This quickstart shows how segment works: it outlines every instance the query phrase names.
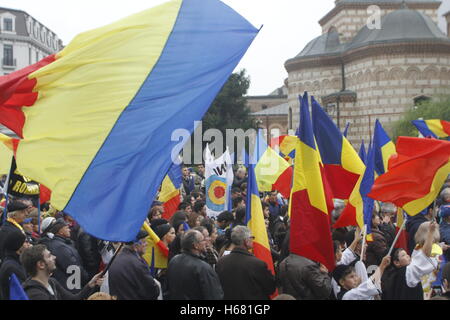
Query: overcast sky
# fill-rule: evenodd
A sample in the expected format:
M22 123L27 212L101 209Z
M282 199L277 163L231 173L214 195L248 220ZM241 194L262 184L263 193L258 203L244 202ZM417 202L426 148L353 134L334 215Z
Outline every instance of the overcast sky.
M264 26L247 53L237 68L239 70L245 68L252 79L249 95L266 95L282 85L287 75L284 65L286 60L295 56L304 48L309 41L321 34L321 29L318 21L330 10L334 7L334 0L307 1L303 0L222 0L241 14L256 27ZM1 0L0 6L23 10L45 25L57 34L66 46L78 33L108 24L134 13L150 8L166 1L162 0L86 0L68 1L46 0ZM450 10L450 0L444 0L440 10L442 14ZM443 20L440 27L444 28Z

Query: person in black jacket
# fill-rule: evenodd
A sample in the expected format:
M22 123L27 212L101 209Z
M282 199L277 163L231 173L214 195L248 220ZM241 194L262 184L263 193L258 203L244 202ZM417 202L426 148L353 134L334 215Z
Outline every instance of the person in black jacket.
M9 292L10 282L10 278L14 273L21 284L26 280L26 273L20 261L20 255L23 251L31 246L27 240L26 236L20 232L13 232L7 235L5 246L5 258L1 266L0 271L1 300L9 300L10 296Z
M408 252L411 253L413 252L416 246L415 237L415 235L421 224L428 222L433 218L433 204L432 204L420 213L415 216L411 217L409 215L406 224L406 229L408 237Z
M68 224L61 218L56 220L49 231L55 235L48 244L48 248L51 253L56 256L56 269L53 276L65 289L73 293L78 293L81 289L89 280L88 275L83 266L81 258L72 241L70 238L71 232Z
M27 273L30 277L23 284L24 290L30 300L79 300L88 298L93 293L98 290L103 281L99 274L95 275L89 282L78 294L73 294L65 289L58 281L50 277L56 268L55 259L57 258L43 245L38 245L24 250L21 257L21 261Z
M146 251L147 243L145 239L149 234L144 231L140 231L137 236L134 242L130 242L125 245L112 264L108 272L110 294L117 297L120 300L156 300L160 293L160 289L159 285L151 275L149 267L142 257Z
M84 269L87 271L89 279L99 272L100 265L101 261L101 257L99 248L98 243L99 243L98 239L88 234L81 228L79 228L77 238L76 244L76 248L82 260Z
M276 286L275 279L265 262L257 258L248 251L253 247L253 238L250 231L247 227L242 226L238 226L233 229L231 236L232 241L236 246L230 254L221 258L216 266L216 272L218 273L224 293L224 300L270 300L270 295L274 293Z
M181 245L183 253L177 255L169 262L167 276L169 292L168 296L170 300L221 300L223 297L223 290L219 278L210 265L201 258L200 254L205 252L206 248L206 240L203 234L196 230L189 230L184 235L181 241Z
M29 207L28 205L21 201L15 200L17 201L12 201L8 204L7 209L8 211L7 215L7 219L3 225L0 229L0 259L3 259L5 255L4 248L6 240L5 240L9 233L14 232L21 232L25 234L25 232L20 224L26 219L27 211Z

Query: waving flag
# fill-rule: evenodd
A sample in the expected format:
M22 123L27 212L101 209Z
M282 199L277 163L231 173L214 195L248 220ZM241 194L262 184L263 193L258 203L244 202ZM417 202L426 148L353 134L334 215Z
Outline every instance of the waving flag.
M254 170L255 165L249 162L248 167L248 178L246 206L246 223L252 234L255 238L253 242L254 245L253 250L256 257L266 262L268 268L275 276L274 266L272 258L271 249L269 243L267 231L265 224L261 201L256 180L256 176Z
M290 236L290 252L324 264L331 271L335 268L335 262L330 227L330 215L333 208L332 199L324 183L321 171L320 157L315 141L309 111L307 92L301 100L299 136L299 140L296 151L293 185L290 204L291 223Z
M345 129L344 130L343 135L346 139L348 135L348 131L350 126L350 122L349 121L346 125Z
M381 125L378 119L376 121L374 134L373 145L375 153L375 169L378 175L381 175L387 172L388 168L388 162L390 157L396 153L395 145L391 140Z
M205 155L205 179L206 201L206 209L208 217L217 217L222 211L231 210L229 199L230 188L233 182L234 176L230 154L228 148L224 154L217 159L213 157L207 144Z
M352 225L358 225L362 231L364 230L364 226L367 225L367 240L372 241L371 221L374 207L374 200L368 197L368 194L373 186L375 177L374 164L374 158L375 152L374 148L369 147L369 150L366 162L366 168L363 174L358 181L351 195L348 203L344 209L340 217L333 226L333 228L340 228Z
M432 203L437 196L450 171L450 142L436 139L428 139L405 137L399 137L397 144L397 149L398 155L389 161L389 172L377 179L369 195L371 198L385 202L391 202L405 210L407 214L414 216L423 210Z
M143 256L144 259L150 267L162 269L167 268L168 264L168 260L169 250L166 245L162 242L158 236L145 221L144 226L145 231L150 235L146 238L147 246L146 250Z
M10 290L9 288L10 295L9 300L29 300L29 299L22 286L16 275L13 273L10 278Z
M255 153L256 160L255 173L259 191L271 191L276 190L280 192L285 198L289 198L292 182L292 178L293 170L289 163L267 144L262 134L262 130L259 130L255 147L256 148Z
M0 104L1 122L23 138L17 148L17 166L23 174L49 187L53 192L51 202L54 207L69 214L89 233L101 239L113 241L131 241L139 230L161 183L171 164L169 151L179 146L179 141L171 141L171 135L177 128L193 132L194 122L201 119L259 31L225 4L217 0L174 0L129 17L107 26L80 34L62 51L27 69L0 79Z
M361 146L358 154L361 159L365 164L367 160L367 155L364 143L364 140L362 140Z
M331 188L334 197L340 199L348 199L354 188L360 176L363 175L365 167L352 145L348 141L342 134L332 120L314 98L311 98L312 102L312 121L314 133L322 161L324 165L324 171Z
M158 198L158 201L163 202L164 212L162 218L168 220L169 220L178 209L178 207L181 201L181 194L180 189L182 185L182 170L180 164L174 162L169 170L169 171L164 179L161 187L161 191Z
M270 147L275 150L277 146L279 149L279 155L283 158L290 163L291 160L295 158L295 150L297 143L298 137L296 136L283 135L276 138L273 138L271 141Z
M448 121L435 119L431 120L416 120L412 121L412 123L424 137L442 138L446 138L450 136L450 122Z

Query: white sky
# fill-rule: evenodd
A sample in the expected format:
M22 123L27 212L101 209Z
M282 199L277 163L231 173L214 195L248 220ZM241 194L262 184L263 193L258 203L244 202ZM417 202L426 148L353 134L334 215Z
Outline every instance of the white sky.
M248 95L266 95L282 85L287 75L284 65L286 60L295 56L304 48L309 41L321 34L321 28L318 22L326 13L334 7L334 0L307 1L299 0L222 0L243 16L256 27L264 26L237 68L238 71L244 67L251 78L251 86ZM0 6L18 9L25 11L57 34L66 46L78 33L108 24L127 16L162 3L167 0L80 0L74 1L40 0L1 0ZM442 14L450 10L450 0L444 0L440 10ZM442 22L441 29L446 25Z

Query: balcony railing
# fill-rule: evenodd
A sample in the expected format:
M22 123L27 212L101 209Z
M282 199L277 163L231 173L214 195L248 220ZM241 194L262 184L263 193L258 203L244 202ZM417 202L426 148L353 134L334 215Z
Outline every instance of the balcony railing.
M7 58L3 58L3 66L6 67L16 67L17 63L16 65L16 59Z

